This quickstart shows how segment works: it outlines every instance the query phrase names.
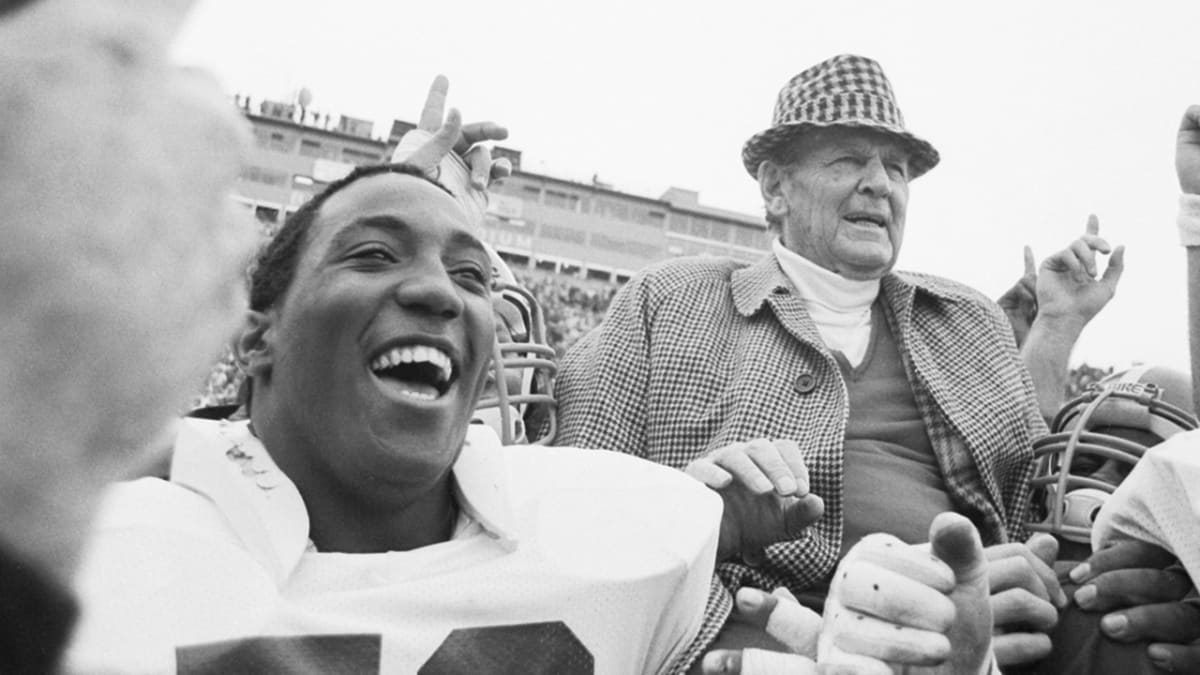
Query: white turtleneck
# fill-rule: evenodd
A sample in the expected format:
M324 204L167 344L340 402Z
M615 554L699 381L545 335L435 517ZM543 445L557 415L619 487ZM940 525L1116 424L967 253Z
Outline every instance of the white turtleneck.
M871 330L871 307L879 293L880 283L878 279L864 281L848 279L832 271L821 267L783 246L777 237L773 243L773 251L782 269L795 286L802 301L815 323L819 333L828 348L841 352L853 368L861 363L869 345Z

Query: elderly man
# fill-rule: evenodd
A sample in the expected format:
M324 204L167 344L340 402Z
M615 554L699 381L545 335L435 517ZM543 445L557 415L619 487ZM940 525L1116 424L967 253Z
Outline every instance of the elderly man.
M764 456L762 437L799 443L815 492L825 500L825 517L803 538L769 547L761 560L721 567L729 586L788 587L819 603L839 558L867 532L886 531L907 542L924 542L935 515L948 510L964 514L978 526L989 548L996 626L1010 628L995 643L1001 662L1029 661L1047 652L1055 605L1066 602L1050 570L1020 543L1030 493L1031 441L1046 430L1030 375L1014 344L1012 328L996 304L962 284L931 276L891 271L902 244L910 182L938 164L937 151L905 128L890 85L877 62L844 54L801 72L780 93L772 127L748 140L742 154L746 168L759 182L769 223L779 235L770 253L751 266L714 258L674 260L643 270L617 296L603 324L574 347L564 359L559 386L563 444L621 450L694 473L719 488L725 477L772 471L778 460ZM1067 356L1080 330L1111 296L1121 269L1119 248L1102 279L1095 279L1095 250L1108 252L1108 245L1091 232L1043 264L1038 282L1040 312L1024 345L1031 358L1055 364L1037 371L1065 377ZM1052 543L1040 539L1035 546L1044 557L1053 557Z

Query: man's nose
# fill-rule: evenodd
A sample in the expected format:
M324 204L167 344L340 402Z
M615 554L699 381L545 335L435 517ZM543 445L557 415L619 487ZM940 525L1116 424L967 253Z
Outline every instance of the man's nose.
M457 286L442 266L438 265L426 265L396 284L394 292L397 300L403 307L431 315L436 315L446 319L452 319L462 314L463 308L463 301L459 294Z
M860 190L874 196L883 197L890 196L892 189L891 181L880 157L874 156L864 165L863 172L859 185Z

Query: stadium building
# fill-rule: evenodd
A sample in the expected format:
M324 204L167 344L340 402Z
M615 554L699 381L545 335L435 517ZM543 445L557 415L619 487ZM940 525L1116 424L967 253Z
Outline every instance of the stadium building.
M658 260L689 255L719 255L752 261L768 249L768 236L763 218L702 206L695 191L672 187L657 199L618 191L600 182L582 183L522 170L520 151L496 146L493 155L508 157L515 167L512 176L493 189L483 235L516 270L535 269L585 280L622 283L635 271ZM387 139L373 137L371 121L313 111L295 103L262 100L252 104L249 97L238 96L236 102L252 124L255 142L237 185L237 199L268 225L276 225L328 183L346 175L355 165L385 161L399 139L416 125L395 119Z

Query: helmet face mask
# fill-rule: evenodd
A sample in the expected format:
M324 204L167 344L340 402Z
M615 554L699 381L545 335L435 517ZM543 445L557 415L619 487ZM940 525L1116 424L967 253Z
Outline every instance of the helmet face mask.
M553 442L557 426L556 405L553 382L557 369L555 352L548 342L541 307L530 292L517 284L511 272L495 252L490 250L494 266L493 294L497 339L494 347L488 382L477 405L474 420L492 427L505 445L522 443L549 444Z
M1105 501L1148 449L1179 432L1197 428L1197 420L1190 410L1191 389L1188 377L1182 373L1162 368L1140 367L1105 378L1082 396L1066 404L1053 421L1050 434L1035 441L1033 446L1037 467L1033 481L1034 497L1032 520L1028 525L1029 530L1053 533L1063 541L1090 544L1091 526Z

